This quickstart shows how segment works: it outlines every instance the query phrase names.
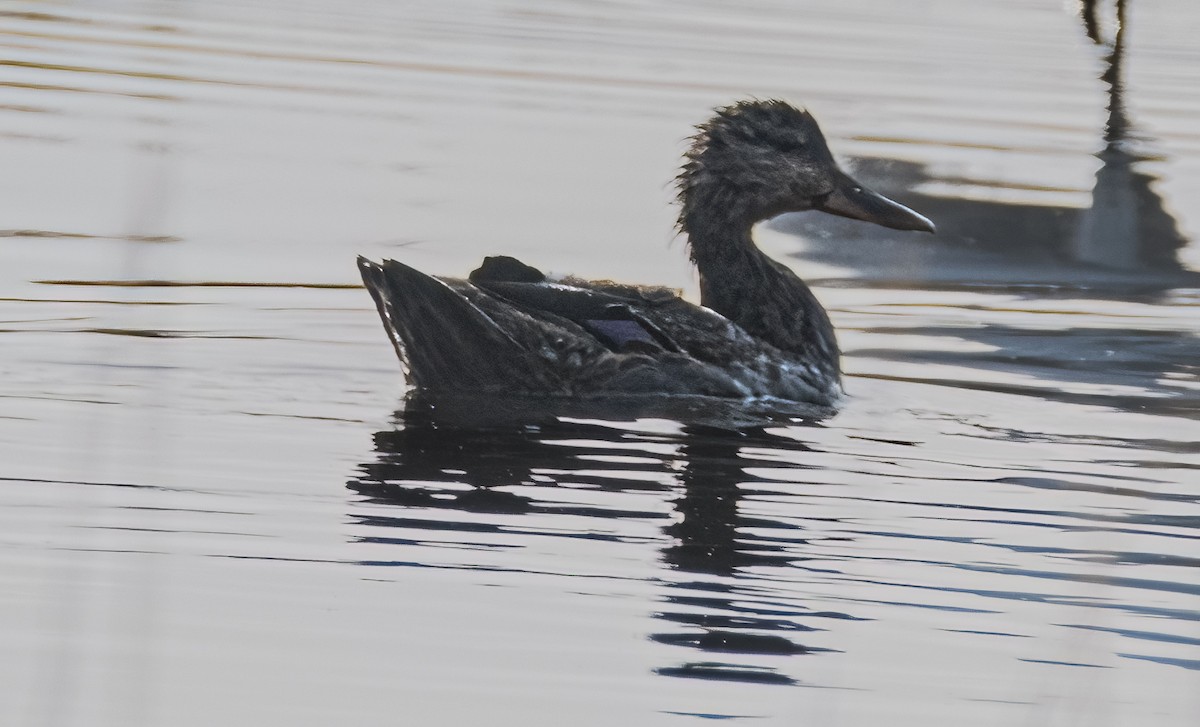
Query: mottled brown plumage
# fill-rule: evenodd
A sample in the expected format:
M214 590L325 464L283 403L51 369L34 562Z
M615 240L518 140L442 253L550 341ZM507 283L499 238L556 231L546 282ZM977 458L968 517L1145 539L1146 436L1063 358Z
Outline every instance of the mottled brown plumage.
M833 328L823 308L797 275L757 249L750 234L754 223L786 212L816 209L900 229L933 231L932 223L920 215L861 186L838 168L812 115L779 101L750 100L720 109L712 119L698 127L678 178L679 224L700 275L702 306L692 305L666 289L567 279L553 282L533 268L511 258L490 258L466 280L433 278L392 260L379 265L360 258L360 269L413 385L429 393L522 393L559 396L683 395L734 398L767 397L829 405L841 394L839 355Z

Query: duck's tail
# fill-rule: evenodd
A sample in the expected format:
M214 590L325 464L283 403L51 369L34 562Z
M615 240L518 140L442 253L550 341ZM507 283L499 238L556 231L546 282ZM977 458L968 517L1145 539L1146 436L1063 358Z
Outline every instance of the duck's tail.
M448 283L389 259L380 264L358 257L358 266L365 285L375 302L386 329L397 351L409 383L429 392L494 391L551 390L562 384L550 372L497 325L494 320L470 300L469 296L484 295L468 283L453 280L467 290L457 290Z

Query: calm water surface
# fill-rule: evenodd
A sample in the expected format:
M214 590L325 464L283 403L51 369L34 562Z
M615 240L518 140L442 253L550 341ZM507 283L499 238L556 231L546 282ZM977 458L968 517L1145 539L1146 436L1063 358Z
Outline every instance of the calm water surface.
M0 393L0 718L12 725L700 724L714 718L780 725L1189 725L1200 720L1200 251L1200 10L1181 0L1096 8L1048 0L961 2L440 2L61 2L0 3ZM715 106L750 94L785 97L816 112L837 152L867 180L939 222L932 239L801 214L761 226L761 245L812 280L840 330L850 399L828 419L698 407L550 409L526 402L406 403L399 369L353 264L355 254L396 257L434 273L463 274L485 253L507 252L554 271L696 288L680 241L673 241L670 180L689 128Z

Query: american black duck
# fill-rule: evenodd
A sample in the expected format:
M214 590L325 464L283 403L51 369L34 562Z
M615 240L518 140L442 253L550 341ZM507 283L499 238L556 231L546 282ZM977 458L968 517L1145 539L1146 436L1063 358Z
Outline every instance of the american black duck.
M425 394L509 394L576 398L694 396L742 399L771 398L829 406L841 395L839 348L828 315L805 283L792 270L759 251L750 234L755 223L788 212L818 210L902 230L934 231L929 219L864 187L838 167L813 116L780 100L748 100L720 109L696 131L678 179L679 226L700 276L701 305L684 301L675 290L577 278L550 279L537 269L508 256L489 257L466 279L434 278L396 261L373 262L359 257L359 267L401 361L408 382Z

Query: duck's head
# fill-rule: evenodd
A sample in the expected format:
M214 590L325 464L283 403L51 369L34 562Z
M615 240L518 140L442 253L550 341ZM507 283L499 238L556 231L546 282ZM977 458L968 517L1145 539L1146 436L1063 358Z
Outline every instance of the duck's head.
M754 223L787 212L815 209L900 230L934 231L934 224L923 216L861 185L838 167L813 116L780 100L749 100L718 109L714 117L698 127L677 182L681 207L679 227L691 237L708 229L727 233L731 226L748 230Z

